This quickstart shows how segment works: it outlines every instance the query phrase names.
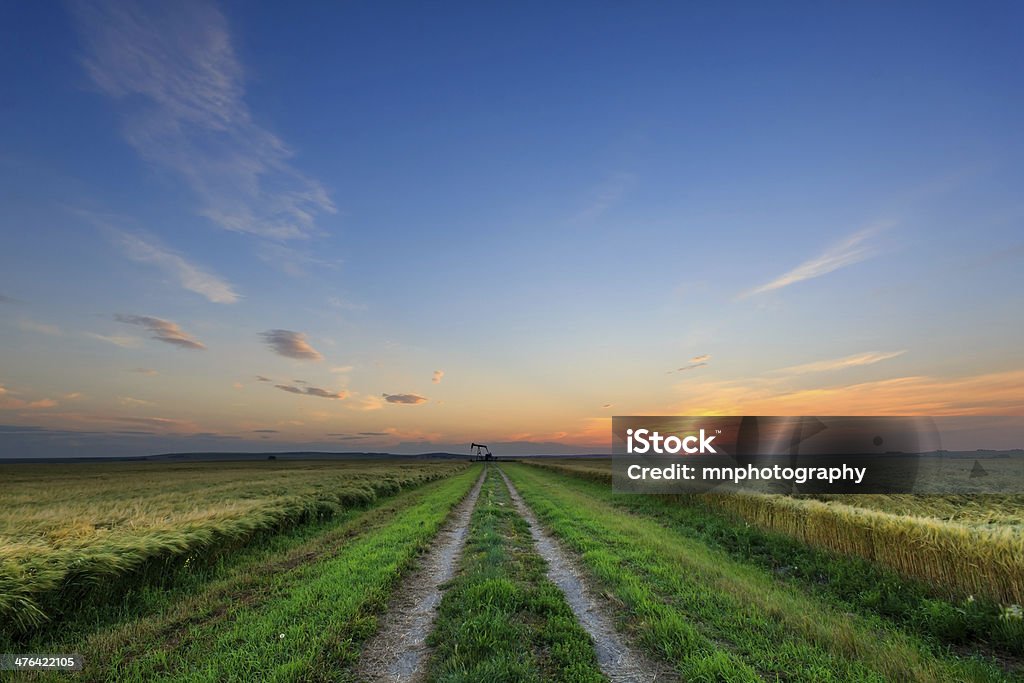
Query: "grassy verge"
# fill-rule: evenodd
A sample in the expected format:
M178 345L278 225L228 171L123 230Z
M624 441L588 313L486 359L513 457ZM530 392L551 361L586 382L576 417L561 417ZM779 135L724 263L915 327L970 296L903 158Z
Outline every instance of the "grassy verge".
M491 468L472 517L466 546L457 575L449 585L441 603L435 629L429 639L435 650L429 664L428 680L439 683L574 681L579 683L603 681L589 637L578 624L559 589L546 578L544 560L535 552L527 523L514 511L508 491L498 473Z
M924 582L901 577L891 570L863 559L824 551L783 534L764 530L757 526L745 523L701 504L699 498L612 494L607 483L598 483L591 479L580 479L574 484L582 491L629 511L650 516L680 532L709 546L724 551L737 560L756 565L770 572L777 578L830 601L842 610L877 616L943 644L975 647L996 655L1024 656L1024 620L1009 618L996 603L982 599L954 600L940 595Z
M974 508L967 515L969 522L894 513L894 500L882 509L879 497L866 497L866 503L875 507L859 507L849 504L861 496L832 497L827 501L778 495L707 495L679 496L680 501L694 503L735 516L767 530L784 534L811 545L850 556L860 557L889 568L905 577L925 581L949 597L982 596L1008 607L1024 604L1024 537L1020 525L1011 521L1018 519L1024 498L1019 496L980 497L995 504L994 517L1009 523L977 524L984 515ZM610 460L548 461L536 465L601 482L611 482ZM937 510L945 517L957 518L949 510L952 504L963 505L965 496L955 496L946 506L939 500L917 501L916 511ZM906 507L908 496L899 500Z
M509 465L504 468L545 525L580 556L584 566L621 606L621 614L648 649L676 666L685 679L743 681L778 679L790 681L1007 681L1008 674L989 662L974 658L960 658L874 616L846 612L827 600L778 581L772 573L742 561L649 517L631 514L603 499L572 478L521 465Z
M0 492L0 637L15 638L78 609L79 604L99 601L116 585L119 591L210 559L211 555L238 550L260 536L331 517L351 508L368 506L382 497L452 474L465 464L327 463L251 463L135 464L113 463L66 466L0 466L5 485Z
M171 680L180 681L337 681L352 677L347 672L358 656L359 643L376 629L376 617L383 609L395 583L435 535L454 505L467 493L480 471L475 468L399 495L381 505L353 515L330 531L278 553L265 554L258 562L240 566L198 593L181 596L162 610L143 618L99 629L80 638L54 639L47 651L76 651L84 656L88 668L77 678L88 681L110 680L127 681Z

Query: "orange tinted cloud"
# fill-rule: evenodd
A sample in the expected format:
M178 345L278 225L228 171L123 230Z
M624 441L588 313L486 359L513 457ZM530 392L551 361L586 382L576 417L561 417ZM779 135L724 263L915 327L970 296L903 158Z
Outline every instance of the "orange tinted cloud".
M954 378L912 376L841 386L801 389L788 389L782 380L756 379L749 382L729 381L703 383L686 387L687 398L669 412L684 415L722 414L801 415L1024 415L1024 369Z

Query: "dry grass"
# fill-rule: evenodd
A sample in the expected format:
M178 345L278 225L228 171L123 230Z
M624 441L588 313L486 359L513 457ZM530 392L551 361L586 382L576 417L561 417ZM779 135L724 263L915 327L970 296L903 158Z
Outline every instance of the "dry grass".
M865 558L893 569L907 577L924 580L951 594L985 596L1005 604L1024 604L1024 496L888 496L854 495L819 497L825 500L774 495L746 494L727 495L705 494L675 497L731 514L764 529L783 533L815 546ZM600 481L611 481L610 460L565 460L536 461L537 465Z
M184 561L204 550L241 543L261 532L332 515L346 507L367 505L379 497L447 475L466 466L462 463L398 463L392 461L187 463L114 463L70 465L0 465L0 576L0 621L9 620L21 629L47 620L45 600L58 592L81 589L128 574L154 559L181 557Z

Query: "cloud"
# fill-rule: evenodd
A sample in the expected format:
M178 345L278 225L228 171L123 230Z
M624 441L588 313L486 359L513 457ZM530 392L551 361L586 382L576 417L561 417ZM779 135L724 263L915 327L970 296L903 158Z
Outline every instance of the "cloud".
M110 336L87 332L85 336L124 348L134 348L140 346L142 342L139 338L135 337L121 336L114 335Z
M0 295L0 304L11 303L15 303L18 301L8 296L1 294Z
M63 333L59 327L52 325L30 320L22 319L17 322L18 327L24 331L32 332L52 336L61 336Z
M273 429L256 429L251 431L254 433L258 433L269 434L279 433L279 430Z
M854 233L822 253L767 283L741 294L739 299L783 288L802 281L819 277L844 267L864 260L872 255L873 251L866 243L868 239L881 230L891 227L892 223L879 223Z
M319 361L323 359L322 355L308 344L305 333L279 329L265 331L261 334L266 344L273 350L280 355L294 359Z
M289 161L293 154L282 140L255 122L245 98L243 69L236 55L224 15L211 3L200 1L184 3L131 3L104 1L71 4L84 49L81 62L96 88L123 104L125 139L145 161L176 173L198 198L198 212L223 229L281 241L313 235L317 216L336 211L323 186L296 170Z
M827 371L869 365L900 356L906 353L906 350L887 352L866 352L835 359L819 361L783 368L776 372L790 374L800 374Z
M432 381L433 383L438 384L441 382L445 374L445 372L441 370L436 370L433 372Z
M347 397L347 392L333 392L320 388L312 386L307 386L304 391L308 395L310 395L324 398L337 399L343 399Z
M607 409L613 407L613 404L611 403L605 403L607 404L603 404L602 407L603 409Z
M177 253L162 246L154 238L144 238L138 235L110 229L115 238L116 242L128 257L135 261L153 264L176 279L182 288L198 294L215 303L236 303L240 297L228 282L190 262Z
M690 364L699 363L703 363L709 361L711 357L710 354L703 354L694 357L690 359Z
M354 302L339 296L332 296L327 298L327 304L332 308L337 310L354 311L361 311L366 310L366 305Z
M142 407L154 405L154 403L150 401L131 397L119 397L118 400L119 404L126 407Z
M428 399L422 396L415 394L389 394L383 393L382 396L388 403L416 405L426 402Z
M776 378L707 382L686 387L684 401L668 408L665 414L697 415L896 415L1009 415L1024 416L1024 370L1009 371L959 377L908 376L849 385L839 385L795 390L785 385L785 378Z
M272 382L272 380L271 379L261 375L256 375L255 378L257 381L264 382Z
M327 260L316 257L307 249L298 249L279 243L266 242L258 247L257 254L264 262L293 277L305 277L311 267L337 268L341 262L334 260Z
M347 402L348 407L352 409L364 412L379 410L383 408L385 402L383 398L375 395L365 395L361 396L357 394L353 394L351 398L355 399Z
M97 416L90 416L90 419L107 422L124 423L144 425L155 428L178 430L195 433L199 429L192 421L173 418L155 417L135 417L115 415L99 415Z
M342 374L350 372L355 368L351 365L346 366L339 366L330 368L330 373Z
M698 362L696 363L692 363L686 366L680 367L674 371L670 371L665 374L672 374L675 372L684 372L696 369L702 367L707 366L708 362Z
M44 398L32 401L16 398L17 392L9 390L0 385L0 409L16 410L17 409L45 409L55 407L58 405L57 401L49 398Z
M130 371L132 372L142 374L149 376L153 376L159 374L157 370L148 368L143 368L135 368Z
M174 322L148 316L128 315L116 314L115 319L120 322L144 327L150 331L153 339L184 348L201 350L206 348L203 344L186 333Z
M334 392L313 386L300 387L292 385L274 384L275 388L291 393L302 395L306 395L337 400L345 400L348 396L347 392Z
M326 436L342 440L360 440L372 437L392 436L390 432L360 432L358 433L328 433Z
M588 204L570 220L575 223L594 221L611 208L620 202L622 198L634 183L635 178L632 174L624 173L614 173L592 190Z

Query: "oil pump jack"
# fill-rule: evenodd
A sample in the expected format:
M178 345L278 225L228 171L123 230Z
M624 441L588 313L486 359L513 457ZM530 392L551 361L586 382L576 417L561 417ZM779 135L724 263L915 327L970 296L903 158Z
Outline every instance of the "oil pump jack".
M475 452L472 461L494 461L495 459L487 445L483 444L471 443L471 449Z

